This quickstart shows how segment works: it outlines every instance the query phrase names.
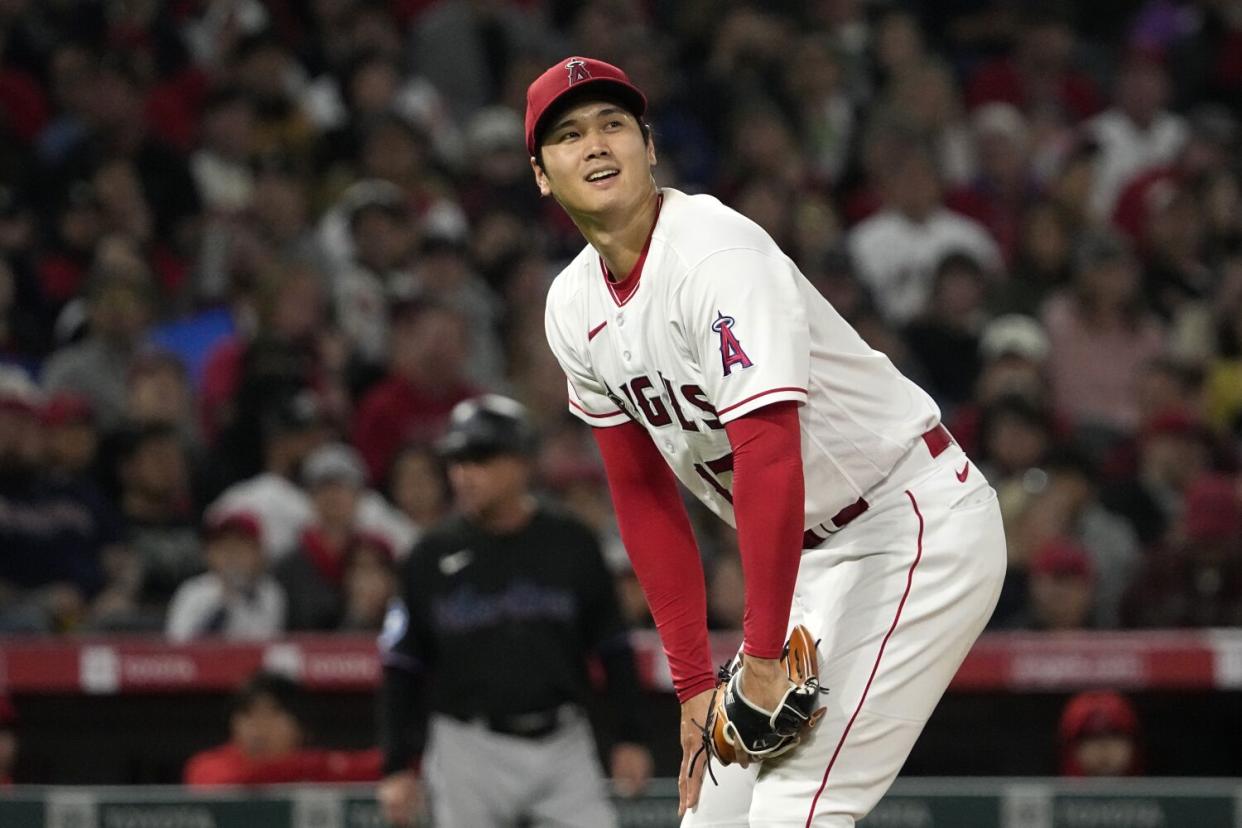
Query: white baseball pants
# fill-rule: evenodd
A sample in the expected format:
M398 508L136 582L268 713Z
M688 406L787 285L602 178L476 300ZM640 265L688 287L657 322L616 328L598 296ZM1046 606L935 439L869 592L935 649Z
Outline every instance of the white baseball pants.
M896 777L932 711L995 607L1006 568L1005 540L995 492L955 442L934 459L920 439L883 483L865 495L869 509L801 558L790 624L804 623L819 639L820 675L827 712L810 736L790 754L747 768L715 768L719 786L706 779L697 810L685 816L681 828L774 828L780 826L851 828L875 806Z

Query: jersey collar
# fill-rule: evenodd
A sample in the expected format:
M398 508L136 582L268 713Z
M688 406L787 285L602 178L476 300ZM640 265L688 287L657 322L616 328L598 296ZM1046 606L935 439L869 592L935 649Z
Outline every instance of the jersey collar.
M598 257L600 266L605 283L615 303L619 306L624 306L630 299L637 289L655 228L658 222L664 196L662 192L658 194L657 205L651 228L638 258L630 272L621 281L614 281L607 266L602 257Z

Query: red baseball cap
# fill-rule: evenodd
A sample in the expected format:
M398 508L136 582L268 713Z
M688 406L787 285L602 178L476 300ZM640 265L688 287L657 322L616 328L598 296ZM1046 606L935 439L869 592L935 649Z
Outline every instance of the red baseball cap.
M1122 695L1114 691L1087 691L1074 696L1064 708L1059 726L1061 740L1065 742L1075 742L1084 737L1109 734L1136 735L1138 728L1137 715L1131 703Z
M569 93L589 89L614 96L638 118L646 112L647 98L630 80L624 71L614 65L595 59L575 56L554 64L530 84L527 91L527 106L525 118L526 143L530 156L536 155L538 133L549 110Z
M227 509L210 511L204 521L204 535L210 540L226 534L237 534L248 538L254 541L262 541L262 525L257 515L248 511L235 511Z

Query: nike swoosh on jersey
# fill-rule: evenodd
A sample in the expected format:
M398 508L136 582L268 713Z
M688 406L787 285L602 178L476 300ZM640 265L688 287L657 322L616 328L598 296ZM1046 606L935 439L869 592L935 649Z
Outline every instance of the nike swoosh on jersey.
M472 562L473 558L473 552L469 549L462 549L440 559L439 563L439 567L442 573L447 576L451 576L462 570Z
M607 319L588 331L588 342L594 339L597 334L607 325Z
M955 472L956 476L959 481L964 483L968 476L970 468L969 462L967 462L960 471Z

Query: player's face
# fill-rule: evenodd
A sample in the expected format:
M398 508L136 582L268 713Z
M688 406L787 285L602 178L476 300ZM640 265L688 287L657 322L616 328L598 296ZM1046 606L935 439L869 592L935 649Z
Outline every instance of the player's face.
M543 167L531 159L536 181L542 194L554 196L570 214L597 215L624 211L643 203L654 187L650 170L657 162L651 141L645 139L634 115L619 105L608 101L592 101L575 106L560 115L545 133L542 148Z
M457 507L466 515L476 519L486 520L526 495L529 470L527 459L506 453L477 458L464 458L449 462L448 473Z

